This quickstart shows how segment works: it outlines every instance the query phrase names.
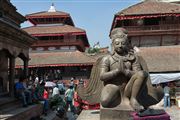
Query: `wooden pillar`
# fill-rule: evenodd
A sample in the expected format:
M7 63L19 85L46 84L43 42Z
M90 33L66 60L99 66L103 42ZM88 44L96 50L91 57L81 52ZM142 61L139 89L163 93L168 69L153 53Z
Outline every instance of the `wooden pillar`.
M175 44L176 45L180 44L179 43L179 35L177 34Z
M27 58L23 60L24 62L24 74L27 78L28 74L28 59Z
M162 46L163 40L163 36L161 34L160 39L160 46Z
M10 61L9 66L10 64L9 69L9 77L10 75L9 80L9 93L11 97L14 97L14 86L15 80L14 82L15 76L15 58L16 57L12 56L11 55L10 59L9 63Z
M138 40L139 44L138 42L138 47L141 47L141 42L142 38L143 37L139 36L139 42Z

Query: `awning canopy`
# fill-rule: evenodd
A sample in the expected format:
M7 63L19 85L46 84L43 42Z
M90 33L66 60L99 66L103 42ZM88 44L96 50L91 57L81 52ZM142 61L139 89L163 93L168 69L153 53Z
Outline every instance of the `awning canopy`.
M161 74L150 74L150 77L152 84L156 84L168 82L173 81L180 80L180 73L163 73Z

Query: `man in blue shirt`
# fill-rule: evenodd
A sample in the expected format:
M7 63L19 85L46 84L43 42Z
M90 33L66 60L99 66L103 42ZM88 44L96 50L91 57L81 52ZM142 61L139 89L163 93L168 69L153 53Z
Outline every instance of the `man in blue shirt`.
M19 79L19 83L18 81L15 85L16 93L18 97L22 98L23 103L23 107L27 107L28 104L32 104L32 101L31 92L27 92L23 84L23 83L27 78L25 76L21 76Z

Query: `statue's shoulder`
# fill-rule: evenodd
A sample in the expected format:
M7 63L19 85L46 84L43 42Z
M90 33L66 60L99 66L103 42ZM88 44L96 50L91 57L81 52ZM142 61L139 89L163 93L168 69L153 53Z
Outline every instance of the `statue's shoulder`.
M108 61L112 59L112 55L110 54L104 56L103 55L102 60Z
M113 59L111 54L110 54L103 56L101 60L101 63L107 63L105 64L111 63L109 62L113 60L111 59Z
M110 54L106 54L108 55L105 55L101 58L104 59L108 59L112 58L112 55Z

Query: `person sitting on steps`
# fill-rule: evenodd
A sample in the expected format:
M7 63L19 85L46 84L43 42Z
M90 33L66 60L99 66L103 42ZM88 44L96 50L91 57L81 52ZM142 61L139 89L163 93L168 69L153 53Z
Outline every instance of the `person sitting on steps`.
M21 98L23 103L23 107L27 107L27 105L31 105L32 103L32 101L31 92L26 90L23 84L23 82L28 78L24 76L21 76L19 79L19 83L18 81L15 85L15 90L17 97Z

